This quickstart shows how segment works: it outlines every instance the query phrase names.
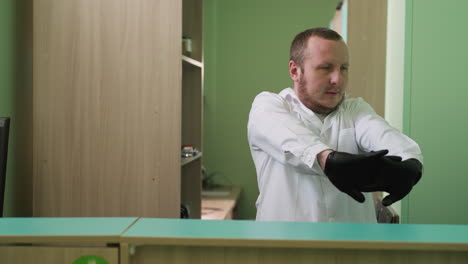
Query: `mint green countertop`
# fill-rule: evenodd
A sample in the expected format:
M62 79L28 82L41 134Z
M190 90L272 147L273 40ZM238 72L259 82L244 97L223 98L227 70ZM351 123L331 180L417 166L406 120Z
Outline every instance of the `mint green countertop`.
M138 218L134 217L118 218L85 218L0 218L0 242L7 243L16 243L53 242L65 242L69 241L76 242L94 242L115 243L119 242L120 236L131 224L135 222Z
M444 249L468 251L468 226L458 225L420 225L398 224L366 224L344 223L315 223L281 222L229 221L209 221L185 219L157 219L141 218L123 234L123 240L129 243L140 244L196 245L243 246L260 246L264 245L280 247L317 247L328 248L332 247L349 248L413 249Z
M164 245L242 247L325 248L353 249L420 250L435 250L468 251L468 226L460 225L430 225L322 223L278 222L260 222L241 220L228 221L181 219L133 218L0 218L0 243L6 244L13 243L123 243L135 245Z

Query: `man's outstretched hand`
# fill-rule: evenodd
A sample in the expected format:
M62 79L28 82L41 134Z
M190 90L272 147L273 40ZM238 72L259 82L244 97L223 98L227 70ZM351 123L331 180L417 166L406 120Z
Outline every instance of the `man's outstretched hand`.
M378 171L379 173L382 162L382 158L388 153L388 150L382 150L375 152L368 152L361 154L353 154L345 152L332 151L328 156L326 160L324 171L327 176L335 187L336 187L341 191L347 194L357 201L361 203L365 201L365 196L361 193L366 190L371 186L376 187L375 182L375 176Z
M382 150L375 152L366 152L362 154L354 154L343 152L331 151L326 159L324 172L335 187L347 194L360 203L364 202L365 198L362 192L367 192L384 191L390 193L382 201L383 206L388 206L402 199L411 191L413 187L420 179L422 175L422 165L417 159L410 159L403 161L401 157L397 156L384 156L389 152L386 150Z
M420 179L422 175L422 165L417 159L409 159L404 161L398 160L400 161L387 157L383 157L382 160L381 172L377 175L376 180L377 189L380 191L384 191L390 193L382 201L383 206L388 206L402 199L410 192L412 188Z

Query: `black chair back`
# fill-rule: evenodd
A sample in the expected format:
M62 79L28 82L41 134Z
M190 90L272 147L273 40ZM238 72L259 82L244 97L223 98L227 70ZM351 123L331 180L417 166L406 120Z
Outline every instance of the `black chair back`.
M0 217L3 217L4 199L5 190L6 174L7 157L8 151L9 125L10 127L10 118L0 117Z

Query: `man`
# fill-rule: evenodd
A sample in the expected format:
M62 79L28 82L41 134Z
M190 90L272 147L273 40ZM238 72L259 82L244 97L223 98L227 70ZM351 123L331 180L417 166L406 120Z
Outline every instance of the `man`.
M383 201L386 206L403 198L420 179L422 168L422 157L420 149L414 141L390 126L386 121L377 115L369 105L360 98L352 99L345 98L345 91L348 79L349 58L347 47L339 34L327 28L313 28L298 34L292 42L290 53L289 72L295 89L287 88L277 94L262 91L253 102L248 124L248 138L252 156L256 167L260 194L257 200L257 220L272 221L351 222L377 222L371 192L376 191L385 191L390 193Z

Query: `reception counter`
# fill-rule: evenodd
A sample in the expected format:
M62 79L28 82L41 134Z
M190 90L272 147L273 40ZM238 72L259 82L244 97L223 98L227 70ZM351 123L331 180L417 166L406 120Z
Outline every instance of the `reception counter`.
M217 221L150 219L141 218L122 237L122 244L129 245L131 254L130 263L275 263L468 263L468 226L437 225L356 224L334 223L294 223L239 221Z
M356 224L336 223L300 223L262 222L235 220L229 221L178 219L117 218L2 218L0 222L0 263L123 263L250 263L254 264L271 263L468 263L468 226L456 225ZM91 262L79 262L80 258L84 259L97 258Z

